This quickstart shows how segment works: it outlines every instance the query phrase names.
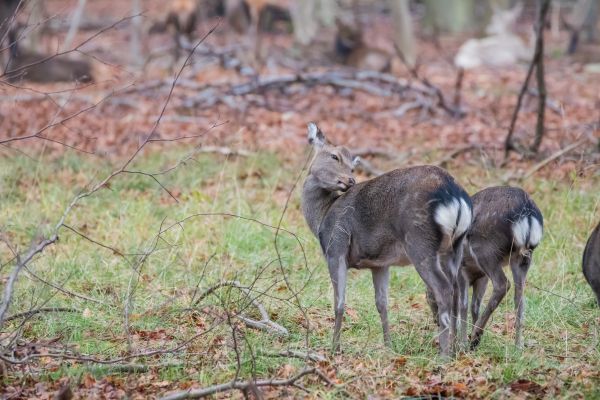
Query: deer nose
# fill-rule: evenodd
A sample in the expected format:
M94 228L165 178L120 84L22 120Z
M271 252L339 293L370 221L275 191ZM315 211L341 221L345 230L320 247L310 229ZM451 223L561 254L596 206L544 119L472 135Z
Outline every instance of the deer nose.
M351 186L355 185L356 183L355 179L352 177L350 177L348 181L348 185Z

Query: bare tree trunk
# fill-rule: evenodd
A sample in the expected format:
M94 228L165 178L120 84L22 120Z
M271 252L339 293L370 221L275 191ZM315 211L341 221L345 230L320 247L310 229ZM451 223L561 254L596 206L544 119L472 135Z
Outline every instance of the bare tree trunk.
M75 36L79 28L83 14L87 1L88 0L79 0L76 8L72 15L71 22L68 32L62 47L64 51L65 50L69 49L71 46Z
M337 12L337 5L335 0L318 0L318 12L320 21L326 26L332 26L334 25Z
M534 68L536 68L536 74L539 94L538 99L538 113L536 127L536 136L534 142L530 148L531 151L537 152L543 138L544 132L544 123L546 96L546 90L544 76L544 67L543 63L544 51L543 33L544 29L544 24L551 0L539 0L538 15L536 23L536 34L535 51L524 82L518 97L517 104L513 113L508 133L505 142L505 149L504 160L507 160L509 152L516 149L512 139L517 118L522 102L523 97L527 90Z
M409 0L390 0L390 4L392 9L392 13L394 24L394 42L401 52L403 54L404 60L410 67L414 67L416 60L416 46L413 34L412 23L409 7Z
M141 32L142 28L141 23L141 5L140 0L132 0L132 13L135 17L132 19L131 36L131 49L132 63L137 66L142 66L144 61L143 59L141 45Z
M304 0L292 2L291 13L294 30L294 36L297 42L303 45L308 45L316 35L318 27L315 18L316 0Z
M536 53L537 59L536 76L539 95L538 96L538 112L536 126L536 133L533 145L531 146L531 150L533 153L537 153L545 132L544 125L546 99L547 95L545 82L544 69L544 45L543 34L545 18L552 0L540 0L539 11L539 16L536 29L537 33L536 38Z
M440 31L459 32L467 30L473 26L474 6L474 0L425 0L426 10L426 14L424 24L435 31Z

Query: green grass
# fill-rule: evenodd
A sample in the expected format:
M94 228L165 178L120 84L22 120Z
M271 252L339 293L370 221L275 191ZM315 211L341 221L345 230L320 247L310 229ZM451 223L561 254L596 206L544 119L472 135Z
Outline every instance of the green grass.
M128 288L133 287L129 326L134 351L173 347L199 333L206 332L182 352L135 361L151 364L180 360L186 365L159 369L157 378L175 383L194 381L203 386L227 381L235 375L236 360L230 327L220 321L230 312L244 310L250 316L258 315L238 291L226 288L207 298L193 312L189 309L196 286L198 293L223 280L235 280L267 294L260 299L275 321L289 329L289 337L278 337L237 324L242 377L280 375L283 364L298 372L304 361L266 356L265 352L305 348L306 328L300 305L310 319L309 346L330 358L321 368L333 370L346 391L362 397L375 393L399 396L409 392L428 393L436 379L444 384L465 383L470 397L504 397L513 381L524 378L541 384L548 396L574 397L598 395L600 313L580 271L580 259L587 236L599 218L598 180L592 179L563 182L533 178L524 183L545 215L545 236L537 251L528 277L525 336L526 348L521 352L512 345L512 289L494 315L478 350L447 364L438 358L435 343L435 328L425 300L423 284L412 267L392 269L390 311L394 350L383 349L378 315L374 305L370 273L352 270L347 287L347 314L342 332L343 354L332 356L328 353L332 329L331 288L326 267L317 242L308 229L299 210L299 187L294 192L281 227L297 233L299 242L285 231L279 233L280 264L274 246L274 229L246 220L214 213L229 213L277 225L302 160L283 161L271 153L234 159L205 155L158 179L180 199L178 204L150 178L139 175L119 175L108 187L81 202L67 218L66 223L96 241L128 254L125 259L63 228L60 232L60 241L34 260L29 267L39 278L100 301L101 305L59 292L27 273L20 276L10 314L45 305L77 308L77 313L44 313L25 322L22 331L24 341L41 341L58 337L54 347L72 349L101 358L121 357L129 353L123 321ZM72 155L35 161L22 157L0 159L0 229L23 252L32 238L48 233L71 198L91 179L96 181L111 171L110 162ZM66 361L54 368L36 370L37 379L52 381L66 375L79 379L88 372L97 377L115 373L110 368ZM471 192L496 182L506 171L469 169L451 171ZM132 169L155 172L174 164L182 154L174 151L144 156ZM308 380L314 395L325 398L344 397L344 392ZM0 260L4 264L12 257L8 248L0 243ZM22 378L16 371L7 377L9 383ZM142 253L152 252L141 265L137 265ZM298 298L287 288L282 270ZM18 326L19 321L13 321L4 332ZM160 227L168 228L157 240ZM0 273L5 277L10 267L4 267Z

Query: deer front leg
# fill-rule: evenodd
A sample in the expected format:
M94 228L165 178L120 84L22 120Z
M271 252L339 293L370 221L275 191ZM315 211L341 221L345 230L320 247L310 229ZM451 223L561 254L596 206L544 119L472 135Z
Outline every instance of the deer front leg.
M347 264L345 254L344 256L334 257L328 257L328 266L334 292L334 309L335 319L332 346L332 351L337 353L340 349L340 340L341 328L343 319L345 302L345 294L347 275Z
M426 295L426 299L429 306L431 310L433 317L433 319L437 325L438 323L438 307L434 297L433 293L430 288L427 288Z
M514 298L515 308L515 345L519 348L523 348L523 337L522 333L524 312L524 300L523 295L525 282L531 259L531 254L521 255L510 262L515 288Z
M376 306L380 316L382 326L384 341L384 345L387 347L391 347L391 342L389 330L389 325L387 312L389 279L389 267L383 267L379 268L371 268L373 282L374 286Z

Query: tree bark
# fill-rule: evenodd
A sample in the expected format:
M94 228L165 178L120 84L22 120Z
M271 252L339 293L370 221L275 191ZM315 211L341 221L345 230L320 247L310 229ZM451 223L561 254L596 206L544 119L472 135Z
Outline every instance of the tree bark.
M414 67L416 62L416 46L413 33L412 22L409 7L409 0L390 0L390 4L392 9L392 13L394 26L394 42L403 54L405 61L410 67Z

